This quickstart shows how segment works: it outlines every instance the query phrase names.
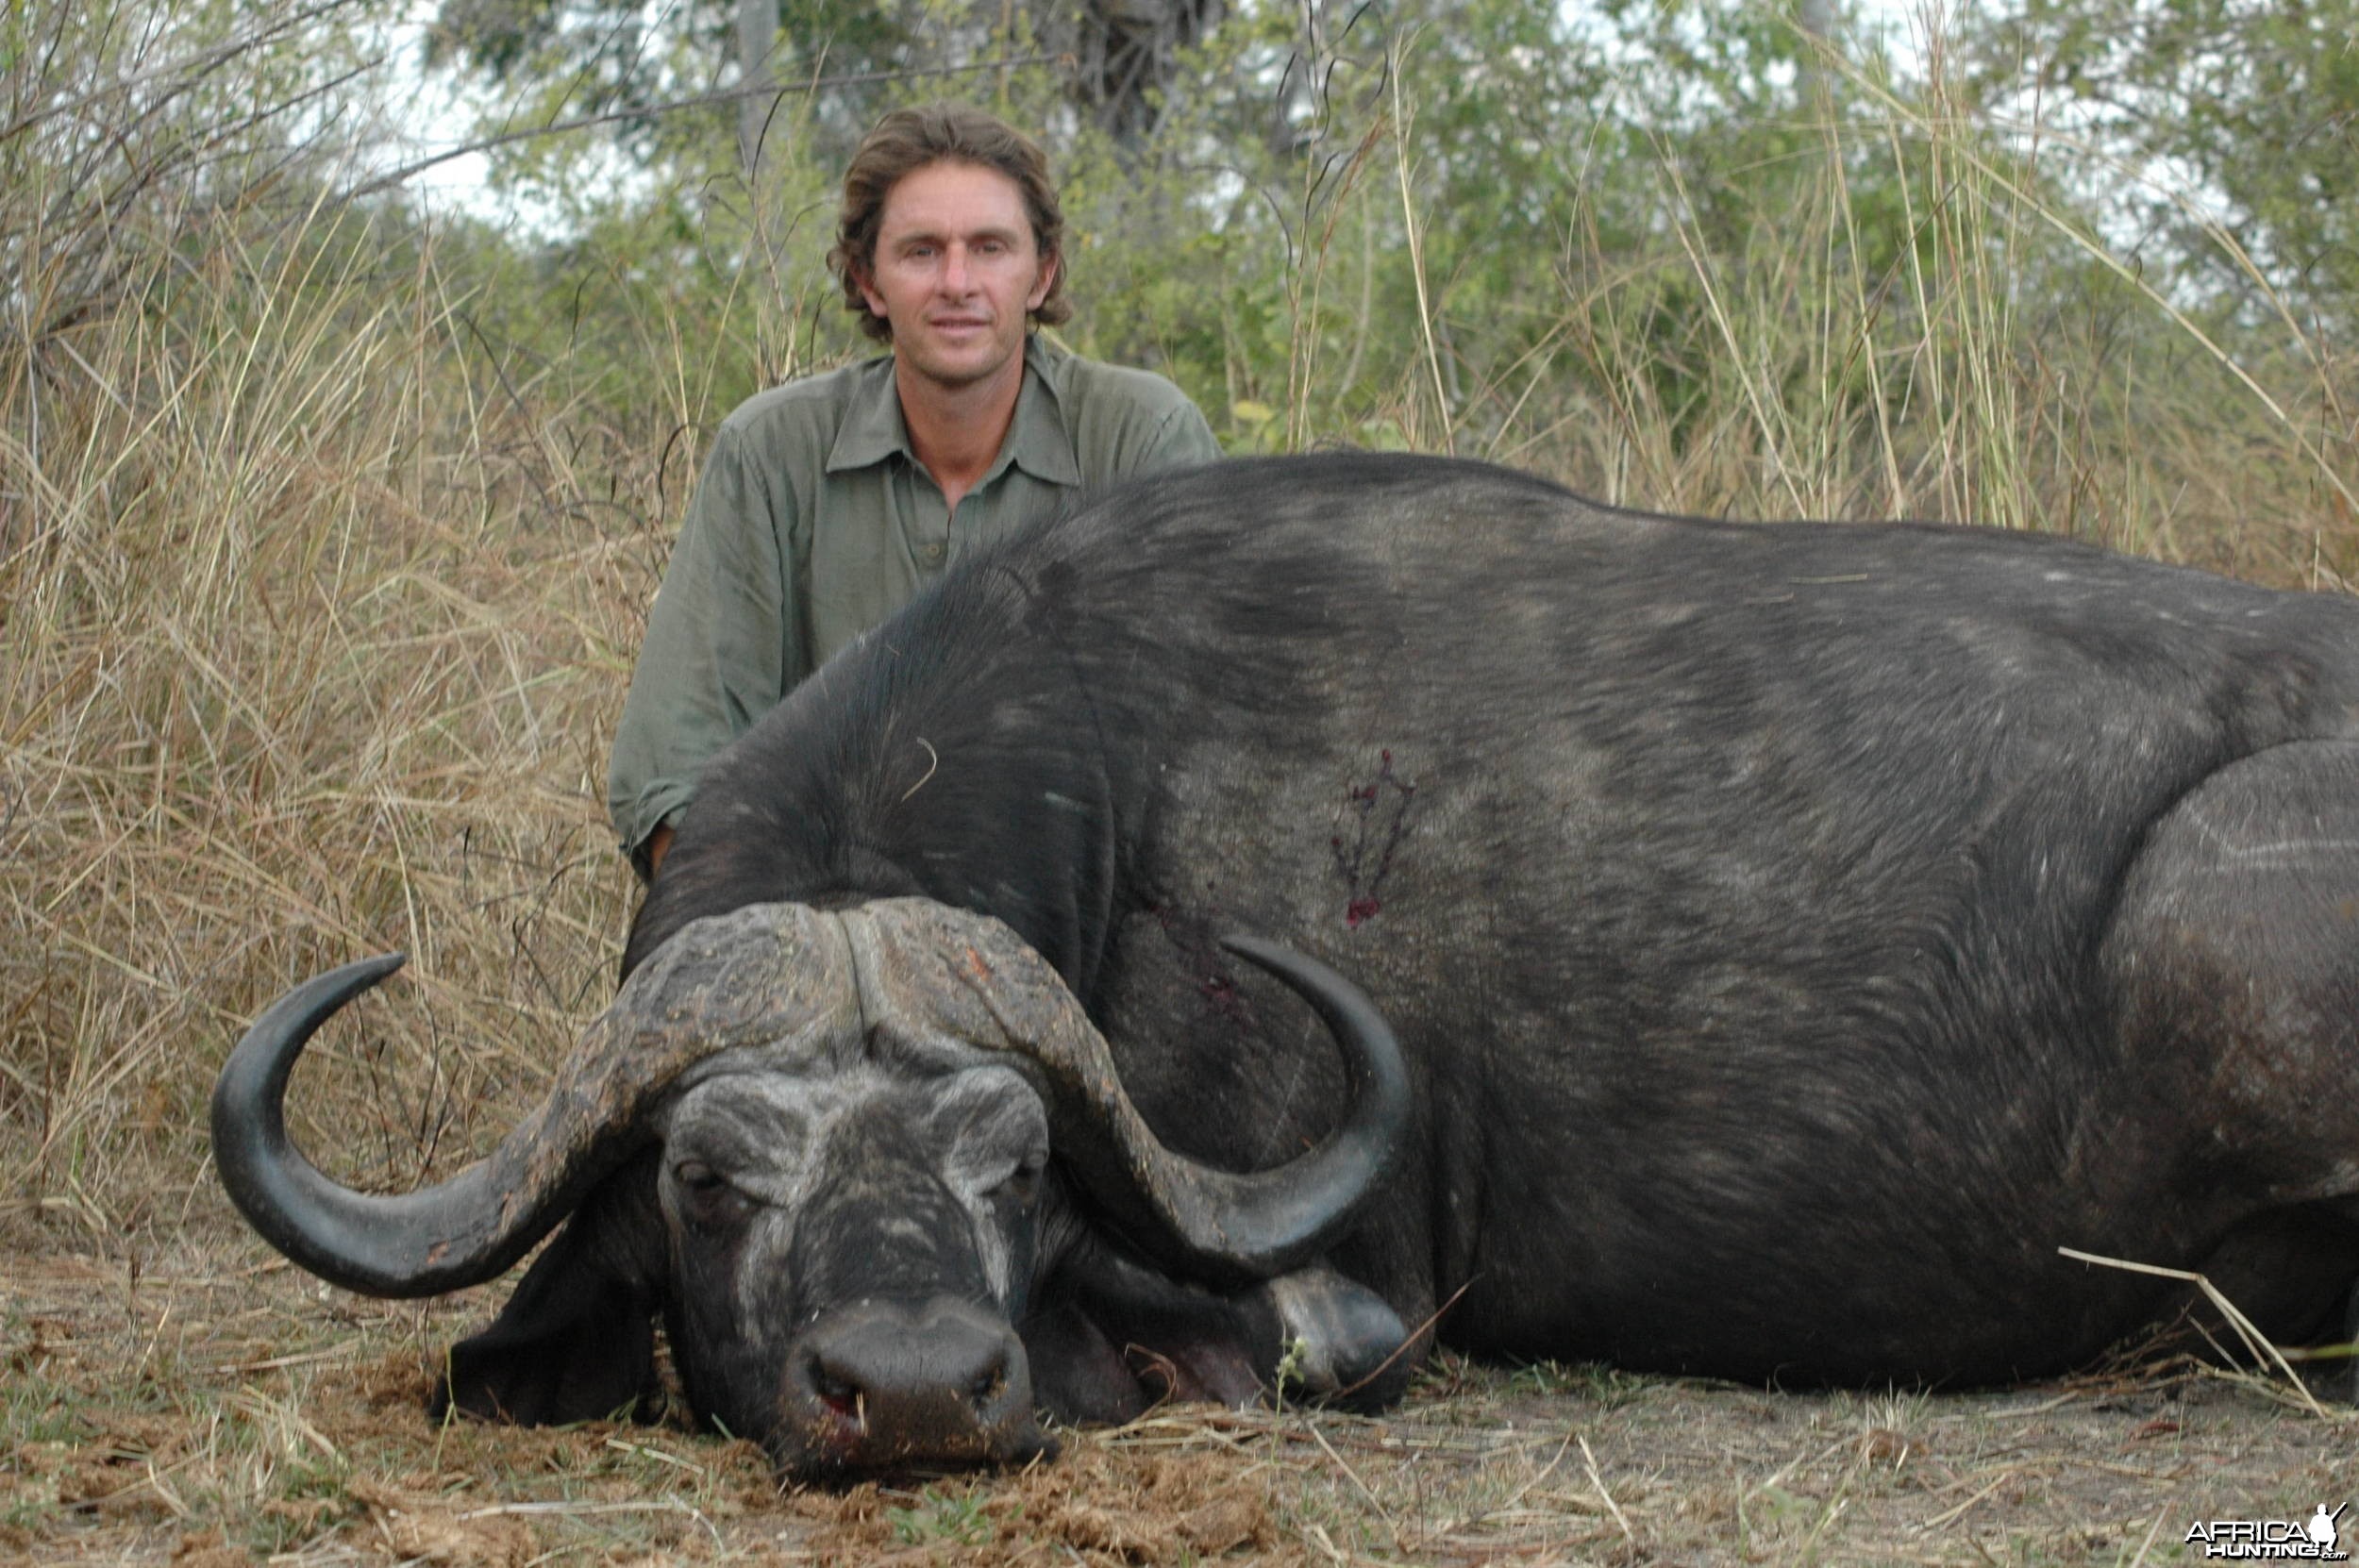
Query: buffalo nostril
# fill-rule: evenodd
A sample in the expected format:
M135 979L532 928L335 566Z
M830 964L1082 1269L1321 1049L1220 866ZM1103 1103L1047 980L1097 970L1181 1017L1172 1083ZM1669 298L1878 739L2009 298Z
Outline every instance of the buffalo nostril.
M865 1397L859 1390L848 1387L821 1387L817 1392L821 1405L838 1418L847 1422L856 1427L865 1427Z
M1008 1325L962 1301L911 1306L863 1303L822 1317L790 1354L781 1396L789 1426L790 1468L798 1463L819 1470L864 1468L912 1462L1019 1461L1045 1451L1046 1441L1035 1425L1029 1371L1021 1342Z
M866 1391L859 1380L840 1375L822 1363L814 1366L811 1382L811 1389L818 1403L840 1420L846 1422L856 1428L864 1428L866 1424Z
M839 1435L853 1435L866 1430L868 1395L859 1377L830 1364L826 1357L807 1349L795 1361L789 1386L798 1388L800 1395L828 1417Z

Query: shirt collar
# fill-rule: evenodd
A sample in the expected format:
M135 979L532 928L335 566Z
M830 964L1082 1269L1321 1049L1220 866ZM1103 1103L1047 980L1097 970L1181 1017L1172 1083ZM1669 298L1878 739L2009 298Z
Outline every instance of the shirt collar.
M894 380L894 358L889 353L861 363L851 373L852 388L825 464L830 473L867 467L896 453L912 458Z
M1010 432L983 484L996 477L1012 463L1043 481L1078 488L1081 479L1061 396L1064 356L1044 344L1037 334L1028 334L1025 350L1026 373ZM896 454L914 462L895 383L893 356L887 354L855 367L854 386L825 464L830 474L869 466Z
M1037 333L1030 333L1026 342L1026 375L1009 439L1003 447L1002 460L1012 460L1038 479L1063 486L1079 487L1081 479L1062 397L1066 356L1047 346Z

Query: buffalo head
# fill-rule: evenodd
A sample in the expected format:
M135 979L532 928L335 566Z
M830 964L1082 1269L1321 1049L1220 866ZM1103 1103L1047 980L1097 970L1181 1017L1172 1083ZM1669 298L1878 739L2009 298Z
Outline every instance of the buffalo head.
M1320 964L1275 946L1234 938L1228 945L1304 996L1344 1049L1353 1100L1329 1139L1285 1167L1232 1174L1180 1158L1155 1137L1118 1083L1110 1048L1048 966L998 922L919 899L829 909L768 904L694 923L634 973L537 1108L487 1156L438 1186L407 1194L362 1194L327 1179L287 1142L281 1106L292 1063L325 1019L401 963L399 956L352 964L300 986L259 1020L225 1066L211 1109L217 1163L231 1198L266 1240L323 1278L369 1294L425 1296L495 1278L570 1214L493 1326L452 1348L436 1404L532 1422L600 1416L655 1392L651 1320L662 1316L686 1397L707 1421L763 1442L790 1475L824 1475L909 1463L1019 1461L1048 1449L1035 1409L1076 1419L1125 1417L1157 1391L1237 1399L1268 1380L1290 1342L1316 1389L1344 1393L1390 1362L1405 1336L1384 1303L1315 1262L1376 1188L1405 1131L1409 1089L1392 1035L1364 997Z

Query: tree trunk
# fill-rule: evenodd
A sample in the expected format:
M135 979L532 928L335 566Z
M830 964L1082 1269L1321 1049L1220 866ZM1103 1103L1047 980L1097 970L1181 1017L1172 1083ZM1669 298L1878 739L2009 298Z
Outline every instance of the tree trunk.
M740 88L745 94L739 100L737 120L741 167L759 206L761 185L762 144L777 101L771 59L779 25L778 0L735 0L735 39Z
M1806 52L1799 75L1800 97L1805 108L1815 111L1824 109L1831 83L1827 82L1823 51L1832 44L1834 20L1833 0L1797 0L1796 20L1800 29L1807 35Z

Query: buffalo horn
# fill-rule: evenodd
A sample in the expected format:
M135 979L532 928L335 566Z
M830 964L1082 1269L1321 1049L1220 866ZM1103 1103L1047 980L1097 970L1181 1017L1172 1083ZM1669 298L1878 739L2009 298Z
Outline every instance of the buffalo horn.
M230 1197L258 1232L287 1257L333 1284L379 1296L426 1296L482 1282L507 1270L645 1138L645 1115L666 1086L703 1058L738 1047L775 1045L807 1036L831 1015L857 1018L849 968L833 921L807 909L782 920L775 911L755 909L690 926L638 970L561 1067L549 1094L488 1155L435 1186L405 1194L366 1193L343 1187L320 1172L287 1138L282 1103L293 1066L313 1033L346 1003L402 966L399 953L353 962L300 985L266 1010L233 1051L216 1084L210 1113L216 1164Z
M1397 1040L1371 1000L1326 965L1271 942L1236 936L1224 945L1271 974L1306 1000L1338 1043L1348 1084L1348 1108L1339 1125L1318 1146L1284 1165L1252 1173L1227 1172L1178 1155L1160 1142L1122 1087L1108 1044L1048 964L998 922L918 900L871 904L845 916L872 1019L887 996L923 1025L973 1043L995 1045L1026 1060L1044 1082L1059 1157L1138 1244L1177 1272L1220 1285L1271 1277L1298 1267L1332 1243L1380 1185L1405 1140L1411 1095Z

